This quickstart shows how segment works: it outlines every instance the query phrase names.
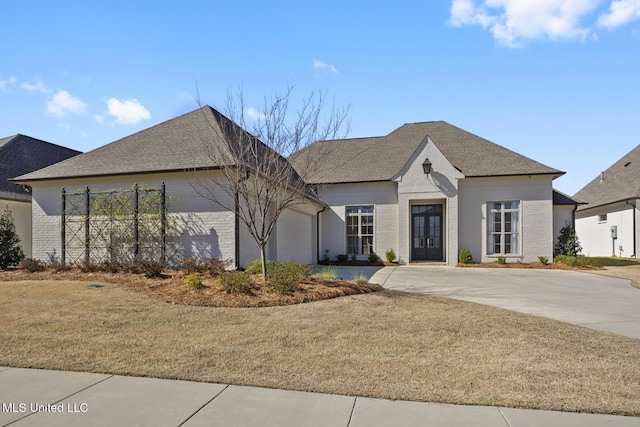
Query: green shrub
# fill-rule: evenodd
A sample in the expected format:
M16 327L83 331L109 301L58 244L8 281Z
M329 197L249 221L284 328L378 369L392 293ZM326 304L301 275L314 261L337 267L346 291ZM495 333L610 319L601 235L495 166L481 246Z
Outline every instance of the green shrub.
M25 269L26 271L31 273L36 272L44 271L46 269L46 265L41 261L36 259L30 258L26 258L21 260L19 264L21 268Z
M556 255L577 256L583 250L578 239L575 229L568 225L565 225L560 231L555 248L554 254Z
M370 263L376 263L380 261L380 257L374 252L373 252L369 254L368 259Z
M295 271L295 269L280 269L267 273L267 285L279 293L286 293L293 292L299 288L299 283L302 276Z
M390 249L384 253L388 262L391 263L396 259L396 255L393 249Z
M291 262L285 262L270 260L266 260L267 272L267 276L269 276L270 272L279 271L283 271L294 272L300 276L307 276L311 274L313 269L310 265L304 264L298 264ZM247 273L252 274L258 274L262 272L262 264L260 259L255 259L246 270Z
M357 255L355 254L351 254L350 257L350 261L354 262L357 261Z
M499 256L497 259L498 263L501 264L505 264L507 259L505 256Z
M548 258L544 256L539 256L538 259L541 264L546 265L548 264Z
M185 284L189 289L196 290L203 288L204 285L203 285L201 273L195 272L188 275L184 278L184 282Z
M459 255L459 262L466 264L472 262L472 255L470 251L470 250L464 248L460 250Z
M348 255L346 254L338 254L336 257L337 261L340 262L347 262L348 260Z
M368 283L368 279L364 274L360 273L353 275L352 279L355 283L359 285L363 285Z
M252 275L247 272L224 271L219 276L220 283L225 291L228 293L249 293L254 285Z
M17 265L25 256L20 244L20 240L17 233L13 217L7 205L0 216L0 270L4 270L11 265Z

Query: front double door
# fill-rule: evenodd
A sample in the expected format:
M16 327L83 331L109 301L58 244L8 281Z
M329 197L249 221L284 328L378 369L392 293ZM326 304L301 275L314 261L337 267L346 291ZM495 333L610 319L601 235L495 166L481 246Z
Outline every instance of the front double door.
M411 261L443 261L443 206L440 204L432 204L428 205L411 205Z

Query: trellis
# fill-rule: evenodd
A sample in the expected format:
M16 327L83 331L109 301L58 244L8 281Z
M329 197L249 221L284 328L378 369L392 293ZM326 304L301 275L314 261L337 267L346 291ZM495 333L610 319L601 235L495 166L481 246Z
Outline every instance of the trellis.
M61 238L62 245L61 260L64 265L89 265L104 262L124 262L137 256L143 259L165 261L167 254L167 214L165 183L159 188L152 188L135 184L131 189L117 189L105 191L93 191L88 187L84 190L68 194L63 187L61 195L62 211Z

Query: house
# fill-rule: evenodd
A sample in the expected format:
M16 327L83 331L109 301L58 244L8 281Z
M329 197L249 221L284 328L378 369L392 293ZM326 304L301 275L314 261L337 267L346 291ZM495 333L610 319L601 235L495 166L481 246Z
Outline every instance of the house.
M317 186L318 197L329 206L320 216L319 246L333 258L337 254L346 254L365 259L372 251L382 255L393 248L400 263L438 261L453 265L457 263L459 251L464 248L470 250L475 261L493 261L502 256L509 261L536 261L539 256L551 258L559 224L572 220L574 202L552 189L552 181L563 173L447 123L440 121L407 124L382 137L324 141L312 145L307 150L324 150L323 165L316 175L304 177L308 183Z
M607 256L636 257L638 248L638 231L637 224L640 213L637 202L640 198L640 144L603 172L575 194L574 198L586 203L579 207L576 213L576 222L575 229L585 255L594 256Z
M0 211L8 206L12 214L22 249L26 256L30 257L32 253L32 243L31 232L32 228L31 201L30 188L8 181L8 179L37 170L79 154L81 152L27 136L18 134L10 137L0 138Z
M137 185L141 188L162 190L166 197L166 210L173 223L166 261L175 264L186 257L233 259L240 266L245 267L252 260L260 257L259 249L249 233L249 228L236 217L233 196L216 187L216 180L225 179L220 168L232 166L228 148L238 142L234 136L246 135L245 142L253 138L211 107L206 106L78 156L15 179L17 183L31 186L33 197L34 258L44 259L54 251L64 257L67 263L82 263L86 256L93 261L104 260L106 255L128 241L126 234L96 217L97 224L84 224L84 192L91 205L95 198L113 191L121 192ZM267 247L267 257L312 264L316 259L315 244L316 213L325 206L310 194L305 196L306 202L285 210L281 215ZM91 252L86 254L84 247L87 240L91 240ZM230 209L213 202L211 197L216 197ZM63 211L66 219L72 218L62 230ZM63 210L61 198L64 192L66 205ZM100 226L108 227L101 232ZM285 238L295 235L295 239Z
M551 258L559 224L572 221L576 202L553 191L552 181L563 173L442 121L406 124L385 136L316 142L288 159L309 187L305 203L286 209L280 217L267 249L267 258L313 264L328 254L333 260L340 253L365 260L372 252L381 254L393 248L400 263L436 261L455 266L460 248L470 249L475 261L491 261L503 256L510 260L536 261L539 256ZM47 252L61 248L61 194L78 194L88 187L93 191L132 187L135 183L158 189L164 181L165 194L175 197L167 210L179 225L174 236L178 257L209 256L235 259L237 266L244 267L259 255L256 245L233 209L223 209L202 195L203 183L208 183L208 191L220 191L211 177L220 178L221 168L228 167L219 148L212 156L212 148L236 143L225 129L238 127L212 108L207 106L55 165L17 178L16 182L33 187L33 217L35 241L34 257L42 259ZM302 158L315 159L319 166L305 175L300 167Z

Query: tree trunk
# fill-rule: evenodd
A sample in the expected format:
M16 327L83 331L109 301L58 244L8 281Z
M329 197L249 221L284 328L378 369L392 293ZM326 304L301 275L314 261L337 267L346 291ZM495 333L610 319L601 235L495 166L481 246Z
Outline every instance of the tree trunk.
M266 284L267 276L266 253L266 244L261 244L260 247L261 260L262 274L263 278Z

